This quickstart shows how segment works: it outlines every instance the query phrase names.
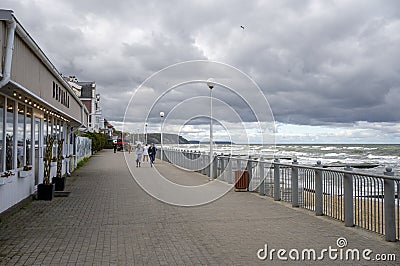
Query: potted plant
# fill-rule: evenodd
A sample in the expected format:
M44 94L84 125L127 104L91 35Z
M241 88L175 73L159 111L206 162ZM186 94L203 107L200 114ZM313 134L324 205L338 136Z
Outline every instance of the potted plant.
M52 200L52 199L54 195L54 186L50 181L50 165L52 156L52 152L54 141L54 136L48 135L46 138L46 145L44 163L44 176L43 183L38 185L37 198L40 200Z
M24 178L32 175L32 167L31 165L28 165L24 166L22 170L19 172L19 176L20 178Z
M56 176L57 161L57 157L55 156L54 155L51 159L50 164L50 178L52 178Z
M14 172L13 172L9 170L10 171L8 171L1 173L0 178L0 185L4 185L6 183L10 182L9 179L10 176L14 175Z
M59 139L58 142L57 155L56 176L52 178L52 183L56 184L55 185L55 191L63 191L65 188L65 184L66 180L65 176L62 176L62 160L64 159L62 155L62 151L64 139Z

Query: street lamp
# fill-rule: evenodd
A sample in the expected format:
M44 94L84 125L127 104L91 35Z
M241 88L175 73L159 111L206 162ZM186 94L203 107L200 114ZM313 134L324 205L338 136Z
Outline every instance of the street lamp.
M164 112L160 112L161 124L160 139L161 145L161 149L160 160L163 161L163 132L162 128L163 124L162 126L163 122Z
M210 91L210 178L212 179L214 178L213 165L213 160L214 156L213 149L213 106L212 89L214 88L215 84L215 82L213 78L211 78L207 80L207 86L209 87Z
M145 123L145 144L147 144L147 129L148 123Z

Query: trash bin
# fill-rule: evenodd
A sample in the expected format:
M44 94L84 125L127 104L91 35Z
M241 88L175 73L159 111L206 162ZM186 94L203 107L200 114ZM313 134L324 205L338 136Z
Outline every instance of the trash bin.
M243 170L239 170L234 172L235 176L235 191L247 191L248 187L248 183L249 177L248 172L247 170L241 171Z

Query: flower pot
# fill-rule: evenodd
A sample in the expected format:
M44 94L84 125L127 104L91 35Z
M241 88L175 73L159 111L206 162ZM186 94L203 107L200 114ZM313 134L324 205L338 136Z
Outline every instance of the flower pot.
M55 186L55 191L64 191L65 187L66 179L65 177L53 177L52 180L52 182Z
M50 177L55 177L57 172L57 162L53 162L53 160L50 164Z
M30 177L32 174L32 170L25 171L23 170L19 172L19 177L22 178Z
M52 200L52 199L54 196L54 184L40 184L38 185L37 194L37 199L40 200Z

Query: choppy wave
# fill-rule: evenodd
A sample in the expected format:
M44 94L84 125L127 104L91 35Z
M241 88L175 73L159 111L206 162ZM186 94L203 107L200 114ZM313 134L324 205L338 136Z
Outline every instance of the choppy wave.
M228 154L267 158L282 157L286 160L289 158L297 158L300 164L315 165L318 160L324 164L337 163L364 164L368 163L380 165L375 168L365 170L380 174L384 172L386 167L392 167L396 175L399 175L400 169L400 145L365 144L349 145L324 145L320 144L316 145L307 145L303 144L297 145L293 144L283 145L240 145L236 144L232 145L214 145L214 151L219 154ZM209 145L205 144L201 144L181 145L167 145L167 147L188 150L205 152L209 152Z

